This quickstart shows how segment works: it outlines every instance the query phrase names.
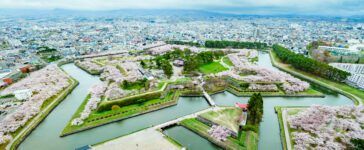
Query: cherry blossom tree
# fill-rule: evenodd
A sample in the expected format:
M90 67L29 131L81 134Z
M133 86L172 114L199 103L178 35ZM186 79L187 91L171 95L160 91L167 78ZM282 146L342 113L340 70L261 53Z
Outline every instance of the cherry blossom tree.
M231 131L225 127L221 126L213 125L208 132L209 132L210 135L217 140L222 141L226 141L227 137L231 135Z
M314 105L302 111L295 115L289 116L288 120L290 127L298 131L292 133L295 146L294 144L295 149L311 149L314 145L316 149L347 149L347 145L351 145L350 140L353 139L364 139L364 130L362 127L364 123L364 106L340 106L334 107Z
M49 65L42 69L32 73L27 77L11 85L2 91L1 95L11 94L18 90L28 89L32 91L33 95L20 105L14 112L10 113L3 118L0 122L0 141L6 141L3 139L9 139L10 133L14 132L21 127L25 125L27 121L39 113L44 101L59 93L70 85L69 80L69 76L65 73L59 68L55 65Z

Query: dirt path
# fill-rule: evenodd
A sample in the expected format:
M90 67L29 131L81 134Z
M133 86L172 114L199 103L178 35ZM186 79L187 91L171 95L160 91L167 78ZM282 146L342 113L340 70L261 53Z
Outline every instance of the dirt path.
M288 129L289 128L287 122L287 110L284 108L282 108L282 119L284 128L285 140L286 140L287 150L291 150L292 148L292 147L290 139L290 135Z

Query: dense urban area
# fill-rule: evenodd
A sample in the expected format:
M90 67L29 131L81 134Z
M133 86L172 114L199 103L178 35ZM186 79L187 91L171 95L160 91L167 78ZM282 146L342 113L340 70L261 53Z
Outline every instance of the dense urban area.
M195 11L167 11L162 15L151 12L127 15L122 11L104 13L69 12L64 14L63 10L41 12L37 15L31 14L9 14L0 16L0 149L98 149L102 150L117 149L224 149L242 150L269 149L297 150L312 149L364 149L364 20L335 17L228 15Z

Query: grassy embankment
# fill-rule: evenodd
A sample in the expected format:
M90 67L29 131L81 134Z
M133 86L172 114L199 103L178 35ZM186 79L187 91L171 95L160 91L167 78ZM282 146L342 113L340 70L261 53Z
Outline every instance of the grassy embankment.
M239 131L238 128L239 119L241 114L241 110L233 107L223 109L218 111L220 112L209 111L198 116L205 119L214 124L224 126L231 130L235 130L234 132L239 133L235 139L233 136L228 137L226 141L219 141L210 136L208 132L211 124L205 121L201 121L197 118L192 118L183 120L179 124L184 127L188 129L205 138L211 142L225 149L246 149L253 150L258 148L258 134L253 131L249 130L243 130Z
M363 91L350 86L344 83L341 83L322 78L312 74L293 68L291 65L282 63L275 53L272 51L270 51L270 58L271 56L272 65L282 70L300 78L304 79L308 81L324 87L344 95L353 100L356 105L362 104L364 101L364 93Z
M187 119L180 122L180 126L181 125L188 129L205 138L211 142L225 149L230 149L235 150L233 149L239 150L251 148L249 149L257 149L258 140L257 136L259 135L257 133L250 131L242 131L241 135L239 139L231 138L233 137L228 137L226 141L220 141L216 140L212 137L210 135L207 131L211 128L209 126L199 121L195 118L190 118L192 119Z
M123 106L115 110L99 111L96 110L92 111L91 115L86 119L82 125L76 126L71 125L72 120L80 116L81 112L83 111L86 104L90 96L88 96L80 106L72 117L67 125L62 132L60 136L65 136L71 134L83 131L92 128L100 126L117 121L125 119L146 113L157 110L177 104L180 93L179 91L174 92L170 91L162 98L157 98L145 101L141 103L134 104ZM120 100L104 101L99 104L105 106L118 101L123 101L125 98ZM148 93L142 93L144 94L134 95L126 98L135 97L142 96ZM166 84L159 90L165 91Z

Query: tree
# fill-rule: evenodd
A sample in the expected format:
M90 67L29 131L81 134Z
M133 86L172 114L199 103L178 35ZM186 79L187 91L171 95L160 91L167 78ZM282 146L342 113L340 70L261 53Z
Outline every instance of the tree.
M123 84L122 85L124 89L128 88L129 86L129 82L127 80L123 80Z
M140 63L140 64L144 69L146 65L144 61L142 60Z
M254 93L249 100L248 105L248 124L257 125L261 122L263 114L263 101L262 97L260 93Z
M351 139L350 141L353 145L353 149L356 150L363 150L364 148L364 139Z
M212 48L235 48L242 49L240 48L255 49L263 49L268 48L268 45L266 43L254 42L247 42L229 41L206 41L205 43L205 47Z

